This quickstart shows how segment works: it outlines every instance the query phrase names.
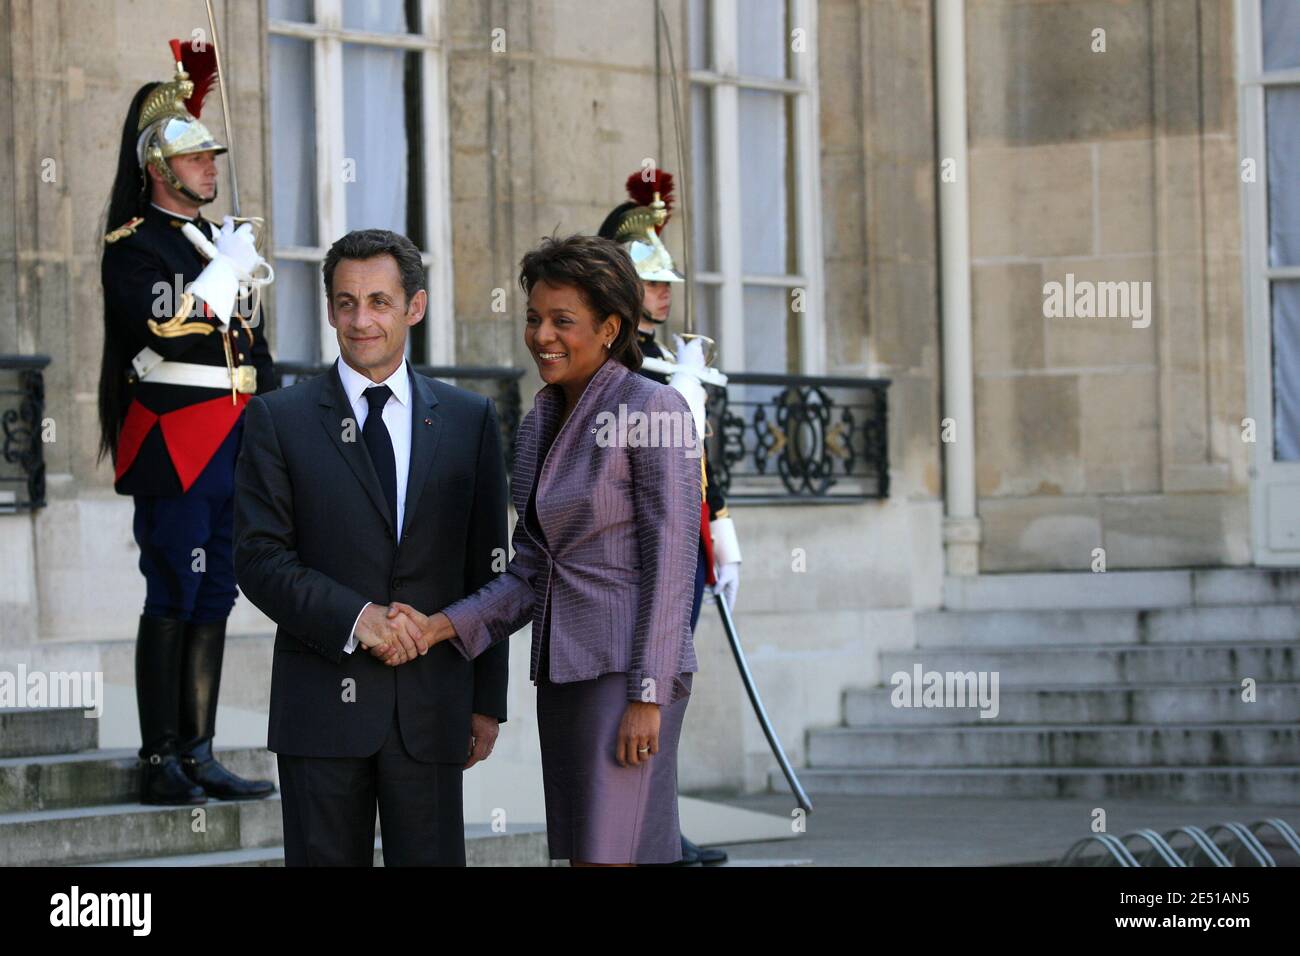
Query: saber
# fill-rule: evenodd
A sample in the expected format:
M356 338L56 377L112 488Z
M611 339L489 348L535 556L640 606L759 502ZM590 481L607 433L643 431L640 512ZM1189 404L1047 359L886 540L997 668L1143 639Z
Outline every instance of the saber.
M688 336L694 332L694 298L693 294L694 278L691 269L691 250L692 234L690 230L690 178L686 170L683 148L684 132L678 96L678 77L668 21L662 7L662 0L656 0L656 10L662 26L669 62L675 138L679 172L678 181L683 196L680 211L684 240L682 245L683 268L688 280L685 285L685 330Z
M221 59L218 35L212 0L205 0L211 35L216 68L219 95L221 100L231 181L231 205L235 217L239 217L241 213L235 156L235 144L230 119L230 113L224 79L225 71Z
M810 814L813 809L812 803L792 767L774 731L760 699L754 680L749 668L729 609L722 595L715 593L714 598L723 622L724 628L749 698L768 742L800 807Z

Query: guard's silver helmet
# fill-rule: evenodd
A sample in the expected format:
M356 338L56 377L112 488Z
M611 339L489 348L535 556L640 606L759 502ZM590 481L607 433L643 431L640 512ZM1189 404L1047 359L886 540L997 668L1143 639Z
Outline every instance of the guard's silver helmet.
M200 197L183 185L166 161L177 155L211 151L218 154L228 151L198 119L203 100L216 75L215 56L209 48L197 49L174 38L170 42L175 60L176 73L172 80L158 84L142 104L138 124L137 157L142 170L151 165L169 185L200 203L210 202L214 197Z

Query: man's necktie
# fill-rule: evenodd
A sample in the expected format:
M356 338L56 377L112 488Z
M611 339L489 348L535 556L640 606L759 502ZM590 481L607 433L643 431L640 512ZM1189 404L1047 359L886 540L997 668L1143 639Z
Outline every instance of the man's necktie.
M382 417L382 411L392 392L387 385L366 388L364 394L369 406L369 411L363 429L363 437L390 509L390 513L395 529L397 520L397 483L395 455L390 435Z

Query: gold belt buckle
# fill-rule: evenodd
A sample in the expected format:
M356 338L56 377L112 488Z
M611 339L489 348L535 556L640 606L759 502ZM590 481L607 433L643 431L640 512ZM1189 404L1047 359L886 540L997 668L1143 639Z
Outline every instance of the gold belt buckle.
M249 364L235 368L235 380L236 389L239 393L250 394L255 394L257 390L257 368Z

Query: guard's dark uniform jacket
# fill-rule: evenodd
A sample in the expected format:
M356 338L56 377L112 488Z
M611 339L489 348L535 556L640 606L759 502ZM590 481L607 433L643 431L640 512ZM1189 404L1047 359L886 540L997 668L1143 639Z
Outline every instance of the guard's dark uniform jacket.
M227 353L222 340L229 337L229 359L235 367L250 365L256 369L258 394L274 388L274 371L263 324L257 315L245 321L234 315L229 331L223 337L219 320L209 315L205 304L182 292L206 267L208 260L180 231L188 220L150 205L143 215L117 227L105 237L101 276L109 313L108 334L118 337L119 351L125 359L121 374L131 382L131 400L121 429L114 459L116 492L135 496L177 496L192 486L240 418L250 395L225 389L137 381L129 360L147 345L165 360L227 368ZM211 241L215 235L214 226L199 216L194 222Z

